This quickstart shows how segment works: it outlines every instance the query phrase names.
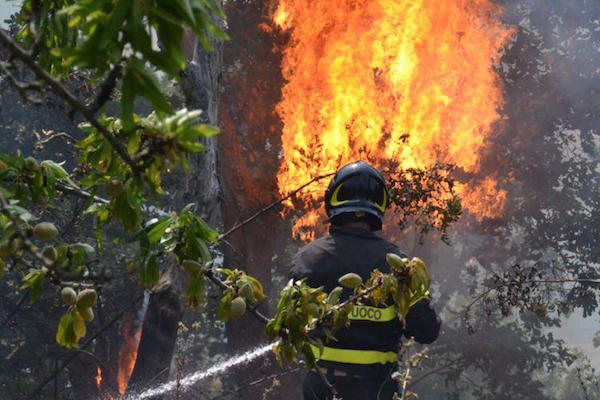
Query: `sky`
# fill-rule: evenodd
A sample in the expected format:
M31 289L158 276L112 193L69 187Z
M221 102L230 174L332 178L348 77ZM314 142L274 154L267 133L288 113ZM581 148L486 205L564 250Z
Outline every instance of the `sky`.
M18 9L19 5L22 2L19 0L0 0L0 27L5 29L6 25L4 20L8 18L11 14L15 13Z

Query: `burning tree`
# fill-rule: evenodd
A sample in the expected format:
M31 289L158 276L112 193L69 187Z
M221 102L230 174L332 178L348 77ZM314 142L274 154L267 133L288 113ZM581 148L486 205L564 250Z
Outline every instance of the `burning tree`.
M530 42L514 35L518 29L501 23L503 7L488 1L458 1L435 5L425 2L343 2L333 11L330 2L227 2L233 45L224 53L226 68L220 65L223 14L216 2L201 0L172 4L120 1L76 2L72 4L26 0L12 36L0 32L6 60L0 66L7 82L27 101L66 104L70 119L81 123L81 131L71 135L44 130L35 151L65 151L56 141L64 140L80 161L63 164L29 154L4 153L0 163L3 253L0 265L10 288L21 285L25 293L3 323L10 323L28 299L46 304L52 323L40 333L73 350L43 360L25 395L42 393L54 378L55 397L60 385L55 378L66 367L75 382L75 362L91 373L88 386L77 393L83 397L97 389L105 396L123 394L132 373L132 382L143 385L170 366L176 338L184 331L182 296L189 307L212 301L223 321L235 320L246 310L266 324L282 358L298 360L309 337L302 332L315 316L333 327L344 322L343 310L348 303L303 286L284 288L278 314L266 318L267 306L255 308L266 292L276 301L278 271L270 266L284 241L266 240L265 227L236 226L241 207L271 210L283 201L283 215L297 214L292 230L303 240L322 232L318 205L327 174L355 158L365 158L385 170L393 187L395 238L411 237L407 227L419 227L413 250L445 260L436 238L461 242L461 257L472 257L464 274L471 301L447 290L446 329L441 347L432 351L427 369L410 384L420 392L420 383L437 375L436 384L422 390L455 395L462 392L485 398L491 395L540 397L540 382L515 378L507 364L531 374L573 358L545 329L560 323L555 313L580 305L587 315L595 310L597 238L593 229L581 229L579 222L559 229L580 202L583 214L597 211L597 191L581 186L586 202L570 186L538 210L538 198L519 201L526 194L519 181L537 187L517 151L527 137L503 135L503 106L542 138L547 129L556 128L555 141L563 148L574 149L567 176L562 175L562 155L551 142L535 149L550 157L542 169L561 186L580 177L596 182L595 161L580 154L581 137L565 110L560 126L548 126L521 115L539 103L518 97L521 87L510 83L519 73L501 62L505 46L516 53ZM110 346L104 332L144 300L131 283L153 290L149 303L148 330L166 336L159 352L147 333L141 339L139 368L135 369L135 356L124 361L117 381L102 352ZM217 210L214 188L216 150L240 166L220 173L227 183L222 218ZM448 228L464 211L475 230L503 232L501 239L485 236L480 249L460 235L468 231L463 224L458 234L449 234ZM235 346L255 342L264 325L228 321L229 342ZM519 356L507 357L505 352L483 360L480 354L494 350L471 334L492 330L495 340L518 344ZM187 170L192 165L205 167L192 196L179 194L187 188L168 174ZM289 297L310 297L301 324L287 325L281 313L292 308ZM259 62L260 57L282 58L281 92ZM246 270L217 268L214 255L219 244L230 242L236 248L222 247L230 266L238 264ZM547 267L547 248L559 242L560 269ZM216 108L222 112L223 137L218 148L208 138L215 134ZM545 285L568 280L576 283L572 291L549 293ZM456 286L455 268L436 272L443 285ZM368 295L381 281L355 289L355 300ZM226 88L219 108L217 79L223 71ZM204 221L235 227L220 235ZM257 176L268 176L271 187L266 197ZM175 110L182 101L208 112ZM168 93L180 79L185 99ZM137 353L140 329L130 339L131 355ZM484 387L464 382L480 375L486 379ZM8 360L20 350L19 337L12 342ZM458 390L442 389L440 374ZM178 203L201 196L198 207ZM94 289L101 302L89 312ZM207 294L209 280L220 290ZM497 70L500 66L508 72L503 82ZM539 222L553 228L540 234ZM262 36L247 45L252 32ZM312 190L296 190L310 181ZM507 320L514 311L521 321ZM246 145L260 151L245 154ZM130 291L124 302L118 291ZM432 228L442 235L425 236ZM61 291L66 305L56 301ZM523 233L516 240L510 229ZM206 148L207 156L193 156ZM534 245L518 246L520 239ZM43 347L57 348L50 340ZM279 222L273 214L268 224Z
M109 327L123 315L122 311L108 321L93 335L88 335L88 326L95 320L94 309L105 288L110 286L118 269L105 270L99 258L105 251L105 240L115 236L107 231L118 226L120 239L111 244L123 243L128 251L135 245L137 256L125 258L129 269L138 271L140 286L154 290L155 299L161 294L160 261L166 259L164 276L185 271L185 302L190 307L202 305L205 299L205 280L212 281L223 291L218 310L219 319L226 321L239 318L246 309L270 326L270 340L278 340L277 349L282 358L296 361L300 352L314 365L313 353L306 351L307 327L315 317L322 320L320 325L336 327L344 322L350 300L343 301L337 296L318 296L311 305L324 310L317 315L310 314L300 326L294 319L275 317L270 321L252 308L265 297L260 282L238 269L214 269L211 248L235 229L220 236L196 214L191 206L169 213L153 208L151 199L164 195L163 177L173 170L187 171L190 166L188 156L204 149L203 141L216 133L215 129L200 122L201 112L182 109L175 111L159 82L161 76L175 80L185 64L182 44L185 31L193 32L206 51L212 50L212 41L226 37L215 20L223 16L217 4L203 1L187 2L178 9L127 2L75 3L67 7L48 2L25 2L17 20L18 31L13 39L7 32L0 32L0 41L10 56L3 66L3 71L11 85L27 102L42 103L47 89L70 107L71 118L82 117L80 138L50 132L38 141L41 148L50 141L65 138L78 154L78 164L69 173L62 163L21 154L2 154L0 167L3 189L0 195L2 214L2 270L10 281L18 280L31 303L37 302L48 284L55 286L64 303L55 336L57 344L67 349L85 350ZM88 218L94 221L95 243L71 240L68 226L38 218L60 218L63 208L55 206L67 196L86 200L83 208L73 216L79 222ZM406 284L391 276L374 276L371 287L357 288L353 301L366 297L386 280L386 288ZM136 356L119 364L118 392L124 395ZM56 366L54 373L31 390L30 395L38 396L48 383L78 355L74 352ZM134 112L137 98L144 98L154 111L144 116ZM120 114L110 113L106 106L118 87ZM90 80L82 99L68 85L78 86L77 79ZM105 378L98 360L94 379L99 391ZM140 340L139 332L133 335L134 348ZM310 289L292 286L289 291ZM168 318L163 316L158 323L164 325ZM126 324L125 335L129 341L129 328ZM291 312L284 307L279 315Z

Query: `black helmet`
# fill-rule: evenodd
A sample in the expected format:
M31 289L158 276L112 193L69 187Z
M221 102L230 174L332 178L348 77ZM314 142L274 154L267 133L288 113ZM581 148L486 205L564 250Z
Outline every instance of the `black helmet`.
M364 221L368 222L372 230L381 230L384 213L389 204L389 195L384 178L380 172L375 168L363 161L358 161L342 167L336 174L330 183L325 195L325 209L331 223L336 224L351 221Z

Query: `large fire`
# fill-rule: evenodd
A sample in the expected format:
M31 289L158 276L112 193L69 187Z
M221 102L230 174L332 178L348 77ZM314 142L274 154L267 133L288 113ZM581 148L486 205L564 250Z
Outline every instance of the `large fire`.
M282 164L277 178L280 192L287 193L318 175L334 171L347 162L364 158L381 167L388 160L399 161L401 168L426 168L438 161L454 164L468 176L477 177L482 153L492 132L492 126L500 118L498 110L503 104L502 87L494 67L513 32L499 21L503 10L489 0L461 0L445 1L423 0L406 1L388 0L280 0L272 21L281 29L289 31L290 41L283 54L282 69L286 80L278 110L284 125L282 136ZM464 207L479 218L498 217L503 211L505 195L493 176L474 178L460 186ZM320 218L317 206L328 183L324 180L298 196L309 211L296 221L295 234L312 229Z

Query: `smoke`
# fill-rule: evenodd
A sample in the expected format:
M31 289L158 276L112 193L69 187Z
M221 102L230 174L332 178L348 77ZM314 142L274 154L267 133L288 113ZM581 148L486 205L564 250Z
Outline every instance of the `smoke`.
M466 380L473 379L484 382L487 390L500 398L508 398L516 393L518 398L546 398L530 376L540 376L541 366L553 367L568 359L561 343L553 334L555 327L566 322L558 337L567 339L574 326L586 331L589 350L594 334L594 324L582 319L597 312L597 294L582 285L554 286L548 290L548 301L567 304L567 309L552 309L548 318L532 318L526 315L499 318L493 314L489 316L482 310L472 312L474 335L468 335L470 325L455 314L480 292L475 287L496 272L501 272L513 264L538 264L545 274L560 274L564 277L599 277L600 203L600 1L521 0L499 2L505 9L503 22L516 28L516 34L496 68L504 83L504 106L481 171L501 177L500 187L507 191L506 214L501 218L488 220L481 224L470 220L468 215L453 228L452 246L448 247L433 240L420 247L414 245L414 238L405 238L402 243L406 251L414 250L429 262L437 284L434 288L435 305L450 326L446 325L431 357L434 361L428 367L434 368L453 355L467 354L464 348L475 349L471 362L448 367L438 376L426 380L431 386L419 385L413 389L424 398L467 398L474 389ZM506 372L512 368L527 379L528 383ZM521 382L523 386L513 393L509 382ZM520 362L515 348L528 354ZM476 354L497 363L474 360ZM580 335L570 345L583 345ZM565 313L576 311L566 320Z

